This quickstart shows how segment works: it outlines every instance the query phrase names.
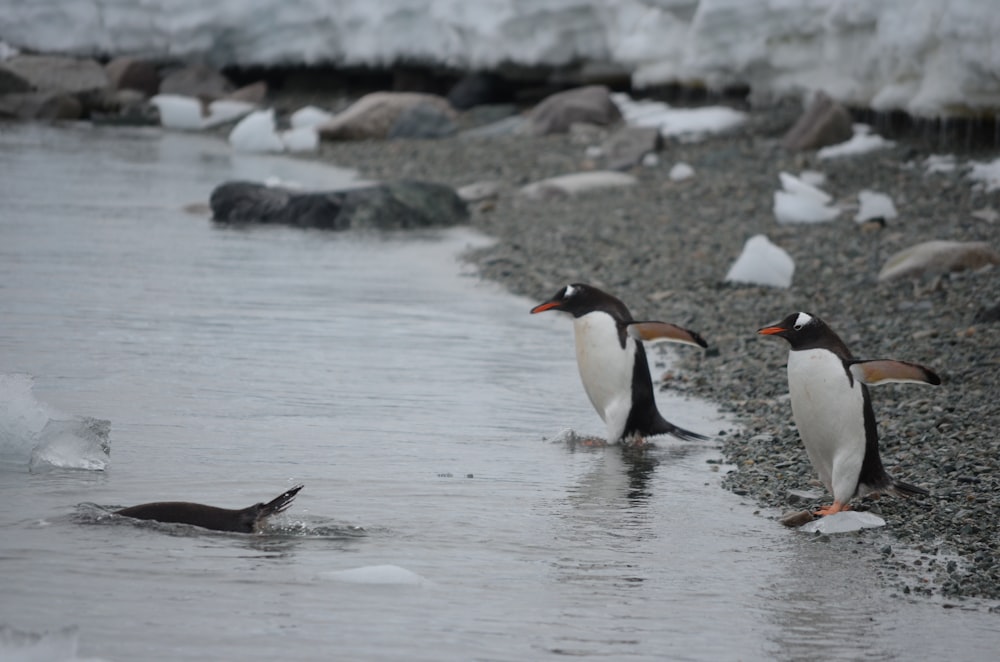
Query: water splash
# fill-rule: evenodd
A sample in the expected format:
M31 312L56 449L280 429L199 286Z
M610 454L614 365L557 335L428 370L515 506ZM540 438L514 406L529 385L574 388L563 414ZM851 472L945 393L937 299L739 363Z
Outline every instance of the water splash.
M33 393L33 377L23 374L0 374L0 466L27 467L33 473L56 469L107 470L110 460L110 421L86 417L74 417L59 411L36 398Z

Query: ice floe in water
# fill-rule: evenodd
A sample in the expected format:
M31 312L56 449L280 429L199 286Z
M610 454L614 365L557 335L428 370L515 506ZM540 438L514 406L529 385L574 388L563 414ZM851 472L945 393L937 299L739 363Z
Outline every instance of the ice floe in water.
M741 254L730 268L725 278L726 282L744 283L782 288L787 288L791 286L795 265L790 255L780 247L774 244L764 235L755 235L747 240Z
M396 565L373 565L335 571L329 571L321 573L321 578L348 583L382 585L423 585L429 583L427 579L418 574Z
M110 444L110 421L86 417L76 417L63 413L36 399L32 391L33 381L29 375L17 374L0 374L0 465L27 467L33 472L60 469L104 470L109 466Z
M149 100L159 111L161 125L167 128L187 130L203 130L236 120L252 111L255 106L251 103L234 100L218 100L205 104L199 98L170 94L159 94Z
M228 139L234 149L252 152L282 152L286 148L275 128L274 110L269 110L252 112L237 124L230 133Z
M831 534L852 532L867 528L876 528L885 526L885 520L878 516L868 512L848 511L843 511L819 518L800 527L801 532Z

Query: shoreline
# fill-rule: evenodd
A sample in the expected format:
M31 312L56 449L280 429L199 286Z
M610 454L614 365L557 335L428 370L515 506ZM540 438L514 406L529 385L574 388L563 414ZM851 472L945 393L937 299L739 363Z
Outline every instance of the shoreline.
M755 110L742 128L695 143L667 142L656 166L632 171L640 180L635 187L590 192L575 198L527 200L516 195L517 188L539 179L587 169L586 144L571 136L480 138L323 144L320 157L375 179L422 178L458 187L490 179L504 184L498 200L472 213L471 226L496 240L491 246L472 250L466 257L483 277L528 298L547 297L569 281L590 282L624 300L636 317L667 320L702 333L711 346L709 353L681 352L663 387L712 401L741 425L743 432L719 439L725 461L739 468L725 477L724 486L763 507L802 510L787 493L791 489L813 489L814 474L792 424L785 371L787 346L756 337L756 329L801 309L825 319L860 358L893 358L925 364L943 376L942 387L886 386L871 389L883 460L892 477L928 488L932 496L907 500L891 497L855 503L886 518L889 536L915 553L897 556L887 547L882 559L901 591L1000 600L1000 411L1000 323L974 323L976 312L1000 303L1000 268L877 284L875 276L889 254L933 238L985 242L1000 248L1000 221L980 220L971 213L986 208L1000 210L1000 191L977 192L961 170L927 175L920 162L933 152L915 141L900 140L891 148L859 156L819 161L813 153L790 153L780 148L780 138L794 117ZM857 225L850 210L831 222L812 225L778 225L771 209L780 171L795 172L817 169L828 176L824 187L842 207L854 201L862 188L891 195L901 215L879 231ZM792 287L786 290L721 283L747 238L762 233L791 254L797 264ZM666 175L676 162L691 164L694 178L674 183ZM1000 146L958 160L995 158ZM957 555L957 563L937 562L937 555Z

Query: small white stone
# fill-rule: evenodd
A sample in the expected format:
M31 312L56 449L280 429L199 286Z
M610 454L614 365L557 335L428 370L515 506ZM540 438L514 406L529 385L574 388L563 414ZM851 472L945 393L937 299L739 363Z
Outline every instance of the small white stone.
M538 199L553 195L573 196L593 190L608 188L622 187L635 185L638 180L633 176L625 173L610 171L594 171L575 173L554 177L529 184L523 187L520 192L527 198Z

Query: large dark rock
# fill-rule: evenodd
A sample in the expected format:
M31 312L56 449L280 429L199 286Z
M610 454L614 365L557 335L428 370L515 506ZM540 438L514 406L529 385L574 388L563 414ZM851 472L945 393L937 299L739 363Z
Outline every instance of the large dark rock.
M656 153L662 146L663 140L658 127L624 127L613 134L602 144L602 150L606 156L606 167L610 170L625 170L639 165L647 154Z
M84 108L79 99L74 95L61 92L47 91L28 92L0 95L0 117L30 121L35 120L73 120L81 118L84 113Z
M140 92L147 97L155 96L159 90L160 80L156 66L151 62L131 57L117 57L106 64L105 69L113 91L132 90Z
M305 193L269 187L257 183L236 181L222 184L213 191L210 202L214 220L227 223L254 223L277 224L338 230L357 228L386 230L450 226L464 222L468 214L466 205L450 187L435 183L415 181L400 181L349 190Z
M993 323L1000 322L1000 303L998 303L991 307L985 307L979 310L975 316L974 323Z
M513 97L512 87L505 78L498 74L489 72L475 72L466 75L455 84L448 93L447 98L453 107L459 110L466 110L476 106L502 103L510 101Z
M852 119L848 110L841 104L830 97L821 90L814 95L812 102L801 117L783 138L783 146L790 150L810 150L841 143L851 139L853 135Z
M109 79L103 67L94 60L55 56L19 55L0 63L0 70L4 70L0 80L6 81L6 86L8 92L24 92L28 91L55 92L77 95L103 93L109 86Z
M531 126L531 133L542 135L567 132L573 123L586 123L604 126L609 126L617 123L622 119L620 111L611 98L610 91L606 86L594 85L565 91L549 96L529 112L528 116Z
M435 109L442 114L453 117L455 113L446 99L435 95L411 92L373 92L362 97L350 106L316 128L323 140L348 140L385 139L402 114L419 106L427 106Z
M387 138L442 138L452 135L457 132L457 126L453 119L452 114L443 112L436 106L429 104L419 104L405 110L398 116L387 134Z
M171 94L199 98L206 101L212 101L225 97L234 91L234 85L223 75L213 68L203 65L192 65L174 71L163 78L158 90L162 94Z
M16 71L9 68L0 61L0 96L9 94L30 92L33 89L31 83L22 75Z

